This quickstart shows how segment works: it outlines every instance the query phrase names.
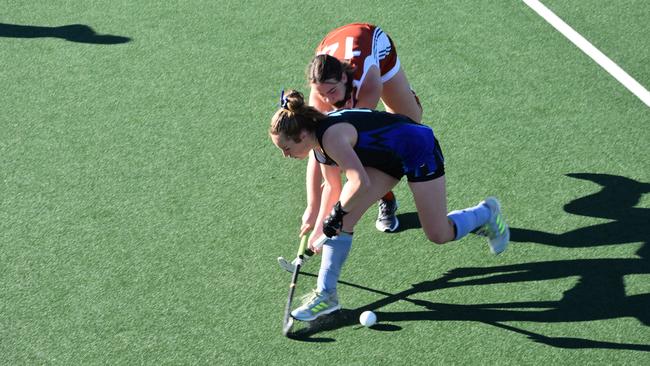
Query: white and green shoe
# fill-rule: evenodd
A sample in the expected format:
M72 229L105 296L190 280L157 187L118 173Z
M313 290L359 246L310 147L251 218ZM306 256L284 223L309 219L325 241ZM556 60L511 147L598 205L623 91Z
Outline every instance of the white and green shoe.
M311 294L307 296L306 300L302 305L291 312L291 316L295 319L301 321L311 321L323 315L329 314L341 308L336 294L319 293L315 289Z
M491 252L494 254L499 254L506 250L509 242L510 233L509 228L505 221L501 212L500 202L494 197L488 197L483 202L490 208L491 214L489 221L481 228L476 233L487 237Z

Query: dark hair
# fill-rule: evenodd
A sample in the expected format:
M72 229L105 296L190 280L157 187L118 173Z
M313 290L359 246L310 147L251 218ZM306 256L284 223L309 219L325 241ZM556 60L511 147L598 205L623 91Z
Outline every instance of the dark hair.
M342 108L350 98L352 93L352 87L354 76L355 67L347 62L342 62L336 58L327 54L321 54L314 57L308 66L307 71L307 78L310 83L323 83L334 78L338 83L342 78L344 72L347 76L347 81L345 85L346 90L345 91L344 99L333 104L336 108Z
M321 54L315 56L309 64L307 70L307 78L310 83L322 83L329 79L333 79L337 81L341 80L344 72L347 73L349 79L353 76L355 68L350 64L346 62L342 62L336 58L327 54Z
M283 102L283 106L276 112L272 118L269 130L269 135L278 135L283 134L289 138L296 142L300 142L300 133L304 130L311 132L315 131L319 121L327 117L311 106L306 105L302 93L295 90L290 90L284 95Z

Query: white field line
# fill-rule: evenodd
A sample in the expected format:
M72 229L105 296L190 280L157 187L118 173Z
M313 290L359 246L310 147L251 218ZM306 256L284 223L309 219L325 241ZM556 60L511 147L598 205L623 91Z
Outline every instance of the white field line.
M536 12L557 30L597 63L649 107L650 107L650 92L640 84L615 63L556 15L538 0L523 0L528 6Z

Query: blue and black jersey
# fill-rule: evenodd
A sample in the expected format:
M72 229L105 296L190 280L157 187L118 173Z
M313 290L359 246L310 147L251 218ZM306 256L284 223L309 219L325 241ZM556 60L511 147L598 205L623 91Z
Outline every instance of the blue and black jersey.
M364 109L348 109L330 113L327 118L319 122L316 132L316 136L321 146L324 133L331 126L338 123L349 123L355 128L358 134L357 144L353 147L363 166L376 168L398 179L407 174L408 181L421 181L430 180L444 175L444 159L438 143L431 128L415 122L407 117L402 115ZM317 160L323 164L335 165L325 150L325 155L316 153Z

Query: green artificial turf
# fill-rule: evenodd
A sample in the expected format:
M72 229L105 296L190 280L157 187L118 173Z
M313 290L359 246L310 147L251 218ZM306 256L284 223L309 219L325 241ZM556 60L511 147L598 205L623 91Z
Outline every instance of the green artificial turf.
M251 2L195 0L182 2L124 1L8 1L0 18L0 239L0 364L125 364L288 365L490 364L507 365L572 364L647 364L650 360L650 148L650 109L521 1L405 1ZM391 235L374 230L375 207L356 225L354 245L338 286L344 311L296 340L281 336L281 322L290 278L276 263L277 256L293 256L298 246L298 231L304 204L304 163L285 159L267 137L267 128L283 87L307 91L303 71L321 37L335 27L360 20L379 24L394 40L405 72L424 105L424 123L433 127L445 153L449 210L467 207L492 194L499 197L512 230L512 246L498 258L490 254L483 238L472 236L442 247L428 242L420 229L406 183L397 185L402 230ZM650 87L648 4L642 0L569 2L542 1L646 87ZM314 286L319 261L313 260L299 279L299 293ZM380 323L370 330L355 324L355 315L368 308L376 312ZM96 32L72 36L54 28L76 23Z

